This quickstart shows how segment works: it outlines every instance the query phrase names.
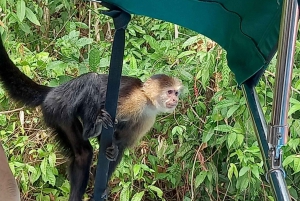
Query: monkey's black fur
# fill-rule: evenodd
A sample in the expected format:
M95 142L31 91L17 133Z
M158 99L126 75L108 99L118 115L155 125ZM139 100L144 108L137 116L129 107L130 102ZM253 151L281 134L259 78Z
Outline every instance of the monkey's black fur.
M54 129L63 145L70 150L71 160L69 175L71 186L70 201L79 201L81 200L87 186L89 175L89 171L92 159L93 151L90 143L87 138L99 135L99 124L111 124L111 120L103 117L103 109L105 98L107 79L107 75L102 75L94 73L87 73L57 87L49 87L37 84L20 71L10 59L0 38L0 80L7 92L14 100L32 107L41 106L42 111L46 125ZM142 86L142 82L136 78L122 76L119 96L125 97L133 89L129 86ZM126 140L118 141L117 138L116 145L120 151L117 157L110 165L108 176L109 178L122 158L123 152L127 145ZM130 122L125 124L121 122L116 127L116 136L118 139L118 129L123 130L125 126L130 126Z

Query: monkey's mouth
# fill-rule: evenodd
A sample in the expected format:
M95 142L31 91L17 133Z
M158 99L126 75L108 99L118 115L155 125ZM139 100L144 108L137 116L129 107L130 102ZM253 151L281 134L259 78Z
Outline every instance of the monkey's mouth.
M174 104L168 103L170 104L166 104L166 107L170 109L172 109L176 107L177 105L178 104Z

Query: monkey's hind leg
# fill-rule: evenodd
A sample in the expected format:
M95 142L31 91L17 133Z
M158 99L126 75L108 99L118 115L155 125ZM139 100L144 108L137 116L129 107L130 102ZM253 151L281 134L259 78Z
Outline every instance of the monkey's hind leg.
M106 158L110 161L116 161L119 154L119 150L118 145L113 142L111 146L106 149Z
M71 147L73 153L72 154L71 162L69 168L69 177L71 188L70 196L68 201L81 201L86 189L88 183L89 177L89 173L93 155L93 149L89 141L82 138L82 127L79 121L77 121L68 126L65 122L65 126L61 126L66 139Z

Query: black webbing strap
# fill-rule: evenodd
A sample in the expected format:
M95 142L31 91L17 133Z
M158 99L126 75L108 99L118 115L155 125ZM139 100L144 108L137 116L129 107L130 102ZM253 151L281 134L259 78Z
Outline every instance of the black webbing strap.
M111 9L102 13L112 17L113 19L116 31L115 32L111 56L107 88L106 96L105 109L111 116L114 123L116 112L119 92L120 80L122 72L122 68L124 52L125 44L125 30L130 20L131 16L127 13L116 7L105 3L101 4ZM107 147L111 146L114 129L110 127L107 129L103 129L101 135L99 155L98 160L96 172L96 177L95 182L93 199L96 201L103 201L106 197L106 191L108 179L107 176L108 176L109 162L106 157L105 153Z

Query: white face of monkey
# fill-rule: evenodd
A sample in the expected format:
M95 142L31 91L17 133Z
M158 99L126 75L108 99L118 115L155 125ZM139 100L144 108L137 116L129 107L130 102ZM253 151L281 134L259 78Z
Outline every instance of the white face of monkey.
M158 108L157 106L158 112L165 112L169 113L173 112L176 107L178 103L180 92L180 90L175 88L169 88L167 89L162 91L162 92L159 98L158 99Z

